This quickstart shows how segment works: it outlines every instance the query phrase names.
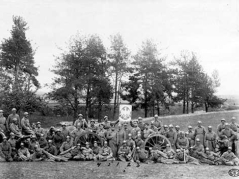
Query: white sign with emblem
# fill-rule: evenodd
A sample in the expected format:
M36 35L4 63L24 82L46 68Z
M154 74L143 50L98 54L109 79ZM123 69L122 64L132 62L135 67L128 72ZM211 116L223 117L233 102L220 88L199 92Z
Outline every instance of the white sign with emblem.
M123 122L127 122L131 121L132 109L132 105L120 105L119 110L119 121Z

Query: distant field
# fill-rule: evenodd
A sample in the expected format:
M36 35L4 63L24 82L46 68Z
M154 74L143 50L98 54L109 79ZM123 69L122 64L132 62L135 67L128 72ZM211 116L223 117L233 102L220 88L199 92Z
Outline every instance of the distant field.
M234 110L232 111L213 112L212 112L200 114L193 114L179 115L167 116L163 117L159 117L163 124L170 125L168 124L178 125L180 126L182 130L186 130L188 125L195 126L197 125L197 121L202 121L202 125L206 127L210 125L215 129L220 122L221 118L225 118L227 122L231 122L230 121L233 116L237 118L237 123L239 123L239 110ZM148 118L144 120L150 122L153 118Z
M181 127L182 130L186 130L188 125L196 126L198 120L201 120L204 127L205 126L206 127L210 125L215 129L220 122L221 119L225 117L226 121L230 122L231 117L233 117L233 116L237 118L237 123L239 123L239 110L234 110L232 111L212 112L200 114L195 114L175 115L169 116L159 117L163 122L163 124L167 124L168 125L170 124L182 126ZM51 126L55 126L61 122L62 121L73 121L72 117L51 117L37 116L31 115L30 118L31 123L34 122L40 121L42 123L42 127L47 128ZM145 121L149 122L152 120L152 116L151 118L146 118Z

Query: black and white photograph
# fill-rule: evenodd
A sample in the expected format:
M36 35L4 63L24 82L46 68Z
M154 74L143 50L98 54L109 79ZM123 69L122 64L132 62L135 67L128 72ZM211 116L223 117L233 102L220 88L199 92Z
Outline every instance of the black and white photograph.
M239 0L0 0L0 179L159 179L227 179L239 177Z

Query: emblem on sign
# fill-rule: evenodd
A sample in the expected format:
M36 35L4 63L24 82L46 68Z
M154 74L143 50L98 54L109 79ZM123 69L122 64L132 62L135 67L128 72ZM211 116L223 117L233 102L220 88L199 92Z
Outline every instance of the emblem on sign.
M132 110L132 106L130 105L120 105L119 114L119 120L122 121L127 122L131 120Z
M230 169L228 173L230 176L234 177L238 177L239 175L239 170L237 169Z

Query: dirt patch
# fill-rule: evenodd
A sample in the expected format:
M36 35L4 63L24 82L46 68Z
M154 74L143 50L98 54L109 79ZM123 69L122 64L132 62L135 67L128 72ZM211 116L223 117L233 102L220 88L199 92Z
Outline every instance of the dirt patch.
M132 163L131 167L127 167L127 163L120 162L120 164L116 161L112 163L110 162L104 162L98 167L96 162L74 162L60 163L44 162L18 163L15 162L11 163L0 163L0 179L10 178L35 179L47 178L51 179L52 178L63 179L67 178L102 179L120 179L124 178L129 179L154 179L158 178L171 179L193 179L191 178L200 179L219 179L217 178L224 179L232 178L228 175L228 171L233 168L239 169L239 167L217 166L201 165L199 166L186 164L176 165L154 164L141 164L140 167L136 167L136 163Z

